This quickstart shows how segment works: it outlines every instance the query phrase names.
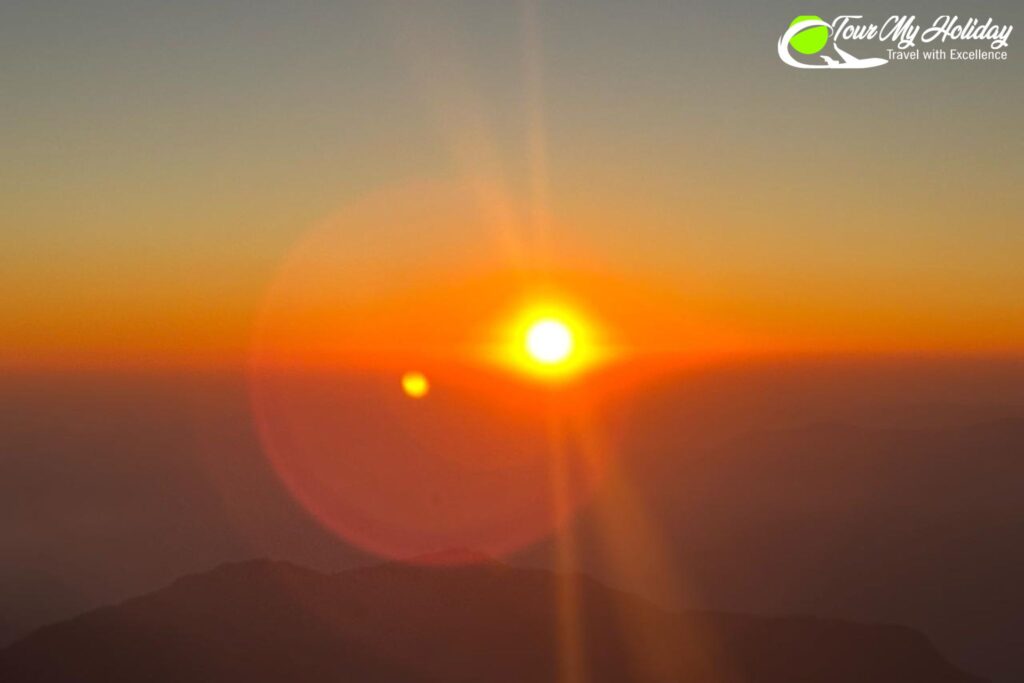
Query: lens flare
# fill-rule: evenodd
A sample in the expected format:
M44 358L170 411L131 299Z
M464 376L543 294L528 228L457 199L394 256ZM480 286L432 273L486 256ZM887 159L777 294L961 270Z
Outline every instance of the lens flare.
M430 387L429 381L423 373L415 371L409 371L404 374L401 379L402 388L405 394L411 398L417 399L426 396L429 391Z

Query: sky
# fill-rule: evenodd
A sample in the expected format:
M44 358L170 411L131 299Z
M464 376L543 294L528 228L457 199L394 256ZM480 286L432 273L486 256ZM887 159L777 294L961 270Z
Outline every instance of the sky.
M0 362L10 365L232 364L246 356L265 303L316 231L330 230L337 257L337 292L376 292L400 284L414 303L442 282L471 280L478 270L586 271L664 293L665 304L650 316L683 317L707 345L740 346L744 350L1018 353L1024 350L1024 287L1021 180L1022 61L1011 36L1007 63L896 64L856 73L802 72L781 64L774 43L793 17L811 10L795 3L682 2L190 3L7 2L0 9L0 146L5 158L0 173ZM955 11L1022 25L1018 4L961 2ZM445 222L413 212L432 208L430 187L441 197L473 196ZM924 19L937 11L919 3L860 3L865 14L916 13ZM826 18L851 9L829 1L811 8Z

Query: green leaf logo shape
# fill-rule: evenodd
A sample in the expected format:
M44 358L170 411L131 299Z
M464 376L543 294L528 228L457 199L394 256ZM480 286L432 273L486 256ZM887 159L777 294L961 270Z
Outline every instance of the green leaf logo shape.
M789 44L795 50L800 53L807 55L815 54L823 49L828 41L829 29L823 26L817 26L800 32L791 39ZM792 26L800 22L811 20L815 20L822 21L821 17L814 15L802 15L797 17L789 24Z

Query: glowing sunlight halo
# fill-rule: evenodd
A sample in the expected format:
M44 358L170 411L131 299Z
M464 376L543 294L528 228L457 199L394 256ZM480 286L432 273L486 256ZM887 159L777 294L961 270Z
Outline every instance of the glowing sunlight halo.
M600 354L594 339L591 326L585 323L582 317L565 307L549 304L540 304L523 310L513 323L509 332L508 343L502 355L506 363L512 370L544 380L567 380L577 376L600 360Z

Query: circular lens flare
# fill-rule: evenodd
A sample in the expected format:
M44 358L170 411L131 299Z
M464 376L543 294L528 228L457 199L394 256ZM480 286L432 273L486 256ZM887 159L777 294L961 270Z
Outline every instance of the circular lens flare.
M614 454L603 433L605 403L618 384L602 372L619 354L618 338L610 330L626 330L616 312L644 310L646 301L616 279L559 271L533 273L503 265L504 250L480 238L509 230L505 201L481 206L481 188L475 183L464 187L422 186L384 192L352 205L308 233L290 251L268 288L255 325L247 377L255 426L269 462L289 494L323 527L363 550L392 559L430 556L452 564L468 561L445 550L466 548L499 558L542 540L560 528L599 489ZM452 237L440 251L430 239L440 232ZM463 267L448 258L451 253L475 255ZM434 275L440 268L453 270L439 283Z
M565 361L573 351L574 345L573 334L566 324L558 320L549 318L534 323L527 331L525 342L527 352L535 361L547 365L554 365Z
M403 391L408 397L416 399L425 397L430 389L429 381L423 373L416 371L409 371L404 374L401 379L401 383Z

